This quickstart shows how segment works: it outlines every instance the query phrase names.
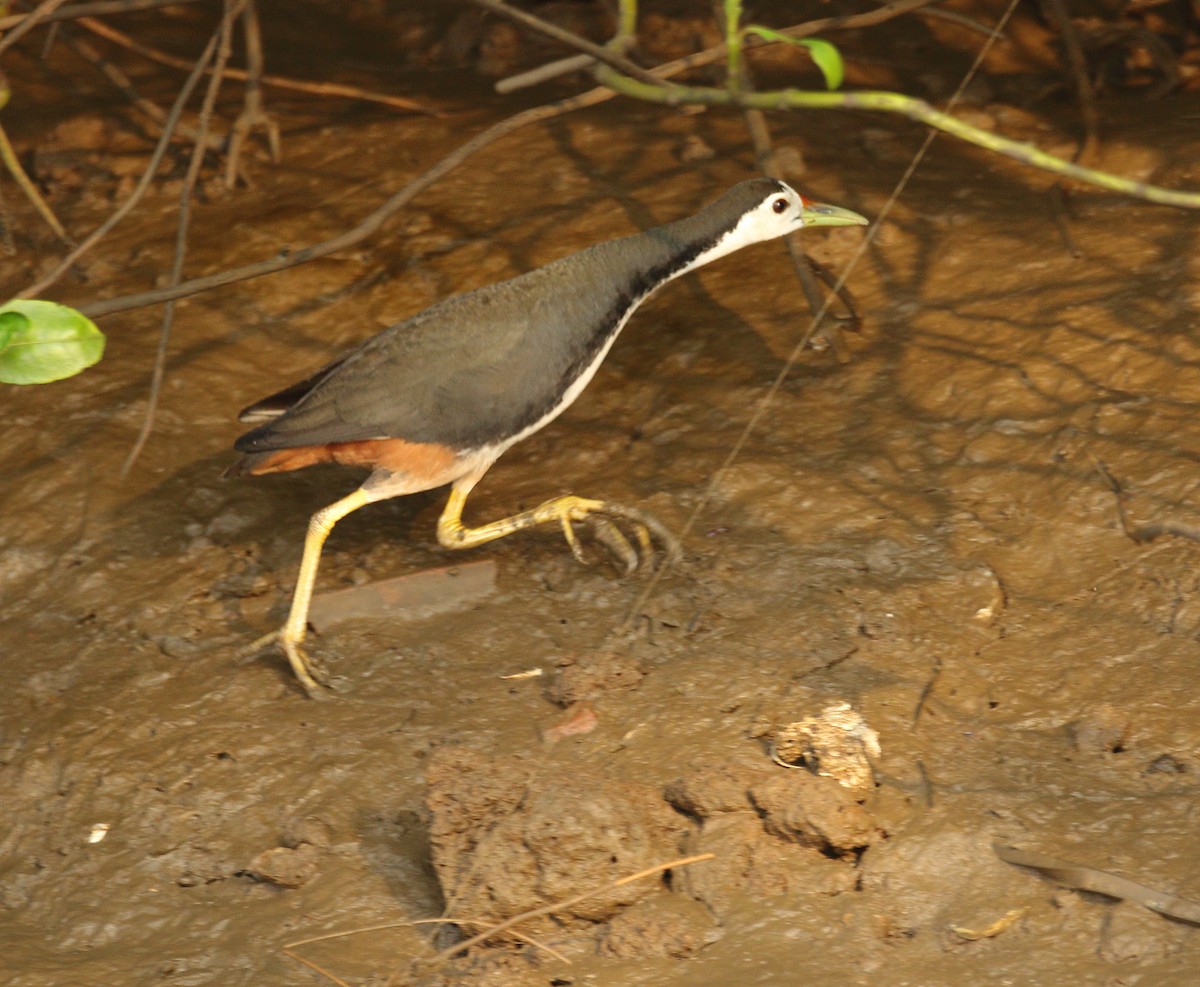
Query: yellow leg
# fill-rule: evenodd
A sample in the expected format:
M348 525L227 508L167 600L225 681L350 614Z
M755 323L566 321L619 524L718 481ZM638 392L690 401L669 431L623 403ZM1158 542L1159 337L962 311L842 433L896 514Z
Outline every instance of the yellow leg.
M468 494L480 477L472 476L455 482L446 506L438 522L438 540L445 548L458 549L474 547L541 524L558 522L573 553L581 561L586 561L572 527L573 522L592 521L607 535L603 539L626 564L627 569L637 568L638 558L628 542L611 523L611 519L624 519L634 524L639 544L645 549L651 547L650 532L658 536L666 545L670 555L675 556L679 551L678 541L659 522L641 512L612 503L568 495L549 500L533 509L474 528L464 527L462 515Z
M324 674L304 651L301 645L307 633L307 618L323 545L335 524L344 517L373 500L362 488L315 513L310 520L289 616L282 629L256 641L247 651L258 650L270 642L278 640L284 651L294 672L309 695L314 698L324 698L320 680Z

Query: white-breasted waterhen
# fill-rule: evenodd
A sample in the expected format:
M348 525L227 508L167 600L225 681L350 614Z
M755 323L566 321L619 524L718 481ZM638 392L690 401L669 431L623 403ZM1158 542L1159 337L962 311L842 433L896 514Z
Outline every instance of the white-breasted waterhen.
M279 640L295 673L311 696L321 696L321 672L301 647L322 546L335 523L365 504L451 484L451 495L436 527L440 544L453 549L473 547L535 525L558 522L575 554L582 558L572 524L590 520L619 555L638 563L631 545L610 523L616 517L633 523L644 551L651 549L647 527L665 533L638 512L602 501L562 495L528 511L475 528L463 527L462 514L467 495L505 450L549 424L581 394L636 307L666 282L743 247L807 227L861 225L868 221L852 211L810 201L779 180L759 178L742 182L694 216L588 248L513 279L446 299L374 336L304 380L243 410L238 420L260 424L234 443L243 456L228 472L233 475L275 473L327 462L371 467L372 473L357 490L311 516L290 613L283 628L255 645Z

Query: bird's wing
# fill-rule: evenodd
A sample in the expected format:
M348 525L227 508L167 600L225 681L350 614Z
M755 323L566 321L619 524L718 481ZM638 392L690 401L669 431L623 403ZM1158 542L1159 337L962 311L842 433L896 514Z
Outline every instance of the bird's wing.
M288 410L241 437L236 445L242 452L261 452L308 445L389 438L446 445L458 449L475 448L515 434L553 408L567 378L591 342L584 327L602 316L621 287L602 277L580 286L578 273L553 264L509 281L450 298L382 332L306 381L278 393L279 399L311 386Z

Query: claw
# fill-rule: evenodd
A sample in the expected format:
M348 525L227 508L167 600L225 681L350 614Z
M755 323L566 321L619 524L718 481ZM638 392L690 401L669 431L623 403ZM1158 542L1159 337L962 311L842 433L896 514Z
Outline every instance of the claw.
M576 560L583 565L589 565L591 564L584 553L574 530L571 518L565 515L559 519L560 521L564 536Z
M309 697L315 699L327 698L329 677L323 665L304 651L300 641L294 641L288 638L283 628L266 634L238 650L235 656L237 660L244 660L260 652L270 645L278 644L287 656L290 665Z
M636 509L608 502L578 500L567 510L563 510L558 516L565 538L575 558L583 564L591 564L585 555L573 527L574 522L588 523L592 528L595 538L609 550L623 567L626 576L646 564L655 554L654 539L658 540L664 547L669 562L677 561L682 554L679 540L657 519ZM617 524L623 521L629 525L636 541L636 547Z
M588 519L593 527L596 539L613 553L624 566L624 575L630 575L638 568L642 560L638 553L628 539L612 521L600 515L593 515Z
M610 502L606 502L599 514L632 522L642 556L648 558L654 555L653 539L657 539L663 545L668 562L675 563L682 557L682 546L674 534L654 516L639 510Z

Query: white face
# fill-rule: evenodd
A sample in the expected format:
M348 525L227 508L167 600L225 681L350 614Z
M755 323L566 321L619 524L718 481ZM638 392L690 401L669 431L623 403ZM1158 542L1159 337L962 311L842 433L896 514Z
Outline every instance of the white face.
M754 243L776 238L804 227L805 223L802 211L806 203L802 196L782 182L782 189L764 199L762 203L742 217L727 239L735 242L729 249L736 249Z
M785 183L781 190L773 193L742 217L731 231L687 268L689 270L717 259L751 244L773 239L803 228L805 223L802 211L807 201Z

